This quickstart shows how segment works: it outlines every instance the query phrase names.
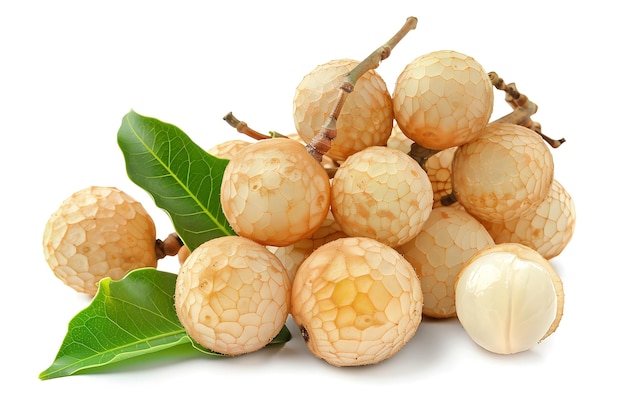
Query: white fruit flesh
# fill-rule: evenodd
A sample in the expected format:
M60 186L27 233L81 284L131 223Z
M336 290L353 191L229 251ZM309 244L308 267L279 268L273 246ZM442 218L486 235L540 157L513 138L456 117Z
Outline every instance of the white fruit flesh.
M494 246L479 252L462 268L457 278L455 299L458 318L468 335L480 346L492 352L502 354L512 354L530 349L547 336L549 332L558 322L562 313L562 294L558 294L559 289L555 283L560 281L557 274L547 261L530 248L515 244L504 244Z

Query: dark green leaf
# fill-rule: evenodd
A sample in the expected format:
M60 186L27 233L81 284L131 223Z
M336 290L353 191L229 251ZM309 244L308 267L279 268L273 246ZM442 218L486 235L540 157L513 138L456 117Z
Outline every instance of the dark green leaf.
M156 204L167 212L171 218L176 231L186 245L192 250L207 240L217 237L235 234L224 216L219 197L222 178L228 160L214 157L198 146L179 128L152 118L145 117L131 111L124 118L118 133L118 143L125 157L127 173L130 179L153 196Z
M286 326L283 326L281 330L278 334L270 343L271 344L279 344L288 342L291 338L292 336L289 330Z

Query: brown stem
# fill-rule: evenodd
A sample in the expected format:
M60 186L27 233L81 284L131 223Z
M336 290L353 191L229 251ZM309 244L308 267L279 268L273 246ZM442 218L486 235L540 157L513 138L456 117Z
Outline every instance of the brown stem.
M155 242L155 248L157 259L161 259L167 256L173 256L177 255L180 248L185 245L182 240L176 233L170 233L166 239L164 240L157 239Z
M417 18L413 17L409 17L399 31L387 42L373 52L344 77L343 82L339 88L338 98L330 114L325 123L307 146L308 152L317 160L321 163L323 155L327 153L330 148L332 140L336 137L336 123L342 108L347 98L348 94L352 92L359 77L368 71L378 68L381 61L389 57L393 48L412 30L416 28L417 24Z
M450 193L441 197L440 202L442 205L443 206L449 206L457 202L457 199L454 193Z
M415 142L413 142L409 151L408 154L410 156L427 172L426 164L429 157L438 153L440 150L434 150L426 148L419 144Z
M538 108L537 104L529 100L527 96L519 92L515 83L507 83L494 72L488 74L493 86L497 89L505 92L505 101L513 108L512 112L492 122L493 123L511 123L526 127L538 133L551 147L556 148L566 141L564 138L557 140L551 138L542 133L540 124L532 120L531 116L537 112Z
M231 126L235 128L239 133L242 133L252 138L257 140L261 140L270 138L278 136L284 136L274 132L270 135L266 135L259 132L249 127L247 123L238 119L230 112L222 118Z

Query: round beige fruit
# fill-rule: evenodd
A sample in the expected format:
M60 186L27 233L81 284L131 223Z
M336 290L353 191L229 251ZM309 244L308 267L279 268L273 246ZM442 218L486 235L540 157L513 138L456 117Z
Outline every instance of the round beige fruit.
M55 275L66 284L79 292L93 295L97 292L99 280L108 277L117 281L134 269L145 267L157 267L157 257L155 249L156 229L153 220L140 203L124 192L114 187L92 186L71 194L51 216L45 226L43 238L43 246L45 259Z
M321 246L304 260L297 272L293 284L291 302L291 315L299 327L309 350L316 356L335 366L353 366L375 364L393 356L415 335L422 318L422 293L419 280L412 266L397 251L371 238L359 237L349 237L338 239Z
M459 206L452 207L442 206L433 209L422 229L415 238L396 248L414 267L420 279L424 299L423 314L435 318L447 318L456 316L454 286L457 274L463 266L477 251L494 244L494 240L482 224Z
M405 135L420 145L429 149L440 150L464 144L473 140L488 123L493 110L494 93L492 84L487 73L475 59L459 52L447 50L441 50L424 54L408 64L397 78L393 95L393 106L396 122Z
M338 168L332 181L331 194L331 210L336 222L347 235L357 237L369 237L393 247L400 245L415 237L428 218L433 206L433 195L432 186L427 174L415 160L400 150L382 146L371 146L352 155Z
M393 124L393 113L391 96L383 79L376 71L370 70L361 76L355 84L354 89L347 97L336 124L337 131L331 147L326 155L336 161L342 161L352 154L369 146L384 145L391 132ZM338 59L319 65L304 77L296 88L293 104L293 116L297 132L306 143L310 142L325 123L337 101L340 87L344 80L344 76L358 65L358 61L350 59Z
M547 259L551 259L561 254L573 237L576 221L576 213L573 199L561 183L554 179L548 196L533 210L515 219L502 223L491 223L486 221L482 222L494 239L495 243L515 242L524 244L536 250Z
M284 266L267 248L247 238L236 236L225 236L210 240L202 244L192 251L181 266L176 282L175 295L175 308L180 321L191 338L206 349L227 355L238 355L255 351L264 347L279 333L286 321L289 309L290 281Z
M554 173L554 163L551 151L540 135L528 128L510 123L492 123L480 132L479 136L471 142L459 147L455 153L452 163L452 184L454 196L465 209L479 220L497 223L506 222L516 219L534 210L549 195Z
M224 214L234 231L240 236L246 237L264 245L277 246L287 246L311 235L326 219L330 204L330 183L328 175L322 165L313 158L302 144L292 139L284 138L271 138L249 144L230 160L224 172L221 188L220 199Z

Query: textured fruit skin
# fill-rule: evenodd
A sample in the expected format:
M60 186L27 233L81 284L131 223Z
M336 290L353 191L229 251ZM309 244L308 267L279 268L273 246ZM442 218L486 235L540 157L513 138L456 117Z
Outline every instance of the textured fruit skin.
M156 267L157 261L155 248L156 230L153 220L140 203L124 192L114 187L92 186L71 194L51 216L45 226L43 237L44 256L54 275L78 292L94 295L97 291L97 284L102 278L109 277L114 280L119 280L132 270L144 267Z
M310 236L306 237L291 245L280 247L268 247L281 261L285 267L292 282L295 277L297 270L303 261L316 249L322 245L329 242L342 237L347 237L335 220L330 209L327 217L320 227Z
M438 318L448 318L456 316L454 285L458 273L465 263L478 251L486 247L494 245L494 240L481 223L460 207L451 207L444 206L433 209L422 229L415 238L397 248L398 252L402 254L414 267L420 279L424 300L423 313L429 317Z
M441 150L430 156L426 161L425 168L433 190L433 207L441 207L441 198L452 193L452 187L451 168L454 155L457 147L452 147ZM387 147L400 150L408 154L414 141L407 137L396 124L393 129L392 133L387 142ZM453 204L458 206L458 203Z
M343 161L350 155L369 146L384 145L391 132L393 124L393 113L391 96L383 79L375 70L369 70L358 79L352 92L348 95L336 124L337 134L332 143L331 148L326 155L336 161ZM346 76L359 62L351 59L337 59L318 66L303 78L297 87L293 102L293 114L295 126L298 133L305 142L309 143L325 123L338 98L339 88Z
M232 139L217 144L207 150L208 153L216 157L226 159L231 159L244 148L253 142L236 139Z
M452 193L453 189L452 184L452 163L457 147L452 147L440 151L437 153L429 157L425 165L427 174L431 183L433 190L433 206L434 208L442 206L441 201L442 197L446 196Z
M223 211L232 228L238 235L246 237L264 245L283 246L292 244L313 233L326 218L330 203L330 182L326 172L319 162L309 155L303 145L294 140L286 138L272 138L253 143L244 148L230 160L224 172L220 197Z
M447 50L431 52L416 58L406 66L397 78L393 94L393 106L396 122L405 135L421 145L429 149L439 150L461 145L474 139L487 124L492 114L494 98L493 86L487 73L475 59L459 52Z
M494 245L479 251L466 263L459 273L455 285L455 294L458 319L470 337L479 345L489 351L500 354L512 354L530 349L554 332L559 324L563 313L564 297L561 279L549 262L533 249L519 243L505 243Z
M332 181L331 200L331 209L336 221L344 232L350 236L360 236L373 238L393 247L400 245L416 236L432 210L433 202L433 192L428 176L415 160L399 150L380 146L373 146L353 154L338 168Z
M238 355L255 351L264 347L277 335L285 323L289 309L290 281L282 264L270 251L261 245L246 238L235 236L227 236L210 240L197 247L187 258L181 267L177 278L175 292L175 308L180 321L192 339L207 349L227 355Z
M502 223L492 223L483 221L483 224L497 243L515 242L524 244L536 250L546 259L551 259L557 256L562 252L572 239L576 222L576 214L573 199L561 183L554 179L548 196L533 210L516 219Z
M419 280L412 266L395 250L373 239L367 238L348 237L335 240L319 247L301 265L293 282L291 304L293 319L300 328L309 350L316 356L335 366L353 366L374 364L395 355L414 335L422 319L422 294Z
M467 211L478 219L493 222L503 222L518 218L536 208L548 195L553 180L554 164L552 153L544 141L536 132L524 127L507 123L493 123L486 127L475 140L458 148L452 162L452 183L454 195Z

